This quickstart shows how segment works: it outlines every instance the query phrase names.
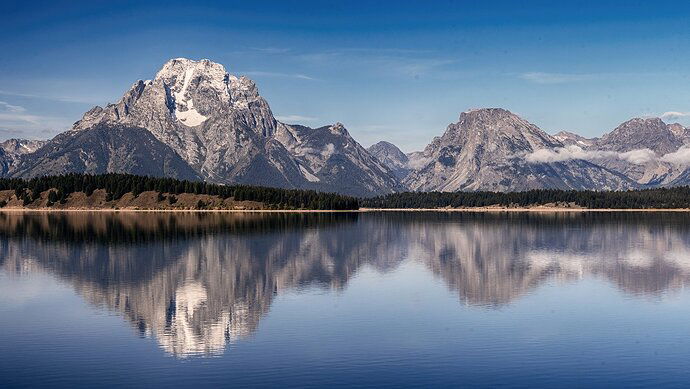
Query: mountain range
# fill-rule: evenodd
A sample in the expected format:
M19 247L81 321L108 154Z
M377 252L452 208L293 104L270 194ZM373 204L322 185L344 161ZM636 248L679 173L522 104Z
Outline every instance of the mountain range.
M283 123L277 120L253 80L228 73L222 65L208 60L177 58L166 62L153 79L136 81L117 103L92 108L68 130L47 141L11 139L0 144L0 176L25 178L74 172L85 173L117 172L205 181L222 184L245 184L336 192L357 196L371 196L403 191L513 191L545 188L615 190L690 184L690 130L677 123L668 124L657 118L632 118L600 138L586 138L566 131L551 135L505 109L487 108L465 111L422 151L405 154L393 144L382 141L366 149L351 136L343 124L337 123L317 128Z

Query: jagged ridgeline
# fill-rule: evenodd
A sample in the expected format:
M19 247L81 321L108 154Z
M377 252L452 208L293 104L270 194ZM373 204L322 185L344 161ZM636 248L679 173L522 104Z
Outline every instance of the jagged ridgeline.
M45 176L28 179L0 179L0 207L51 208L114 208L165 209L263 209L354 210L359 208L359 200L353 197L332 193L325 193L312 190L287 189L242 185L220 185L197 181L113 173L97 175L79 174L75 173L55 176Z
M423 192L489 191L504 192L544 189L615 191L690 185L690 129L678 123L665 123L661 118L632 118L601 137L587 138L566 131L551 135L534 124L503 108L478 108L463 112L421 151L405 153L392 143L382 141L366 149L357 142L341 122L314 127L278 121L252 79L229 73L223 65L212 61L176 58L167 61L151 80L137 80L116 103L91 108L68 130L49 140L10 139L0 143L0 177L26 179L72 173L93 174L117 173L171 178L225 185L246 185L332 192L355 197L372 197L408 191ZM122 205L128 208L147 205L140 199L134 205L125 200Z
M490 207L491 206L514 207L550 206L555 207L601 209L677 209L690 208L690 186L680 187L619 191L533 190L520 192L489 192L485 191L471 192L411 192L391 194L362 200L361 207L374 208L417 209Z

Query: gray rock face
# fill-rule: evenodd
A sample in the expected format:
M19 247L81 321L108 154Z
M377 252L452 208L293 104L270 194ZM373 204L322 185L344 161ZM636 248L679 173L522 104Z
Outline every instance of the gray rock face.
M624 152L641 149L649 149L660 155L663 155L677 150L689 140L687 130L678 124L667 124L658 118L634 118L623 123L611 132L604 135L601 139L596 142L597 149Z
M685 128L678 124L667 124L658 118L634 118L623 123L611 132L606 134L592 146L598 150L624 153L631 158L603 158L597 163L607 168L624 174L640 184L653 186L666 185L674 181L681 173L684 168L664 160L663 156L677 151L690 141L690 136Z
M396 146L391 143L385 141L381 141L367 148L370 154L371 154L385 165L389 167L398 178L402 179L409 174L410 170L409 163L410 162L409 157Z
M458 122L450 125L442 136L434 139L422 153L413 157L418 167L403 180L411 190L428 191L487 190L500 191L511 191L544 188L577 189L623 189L635 187L635 183L626 177L584 160L566 160L547 163L531 162L526 159L527 154L544 149L550 150L564 147L563 143L544 132L534 125L503 109L491 108L468 111L461 114Z
M364 196L388 193L402 188L389 169L374 158L349 135L342 125L312 129L280 123L274 117L267 102L260 96L254 82L245 77L238 77L228 74L222 65L206 60L195 61L179 58L168 61L152 80L137 81L118 103L91 109L67 132L49 143L65 142L96 126L116 126L145 129L157 140L178 155L199 178L215 183L230 184L237 183L278 187L315 189ZM42 156L58 173L62 156L51 153ZM24 167L9 174L16 176L28 176L34 170ZM89 159L82 168L88 171L102 168L89 166L97 159ZM37 159L33 158L26 166L36 165ZM83 153L90 155L94 150L84 149ZM73 164L64 169L74 169Z
M556 134L553 137L563 144L565 146L577 146L586 149L591 147L600 139L596 138L590 139L571 132L561 131Z

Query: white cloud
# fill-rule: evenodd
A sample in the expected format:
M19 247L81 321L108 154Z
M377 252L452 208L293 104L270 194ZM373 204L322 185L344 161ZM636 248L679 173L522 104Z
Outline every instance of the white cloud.
M318 120L318 118L314 117L292 114L294 115L276 115L275 118L280 121L285 123L308 122L313 122Z
M645 164L657 159L656 153L649 149L640 149L622 153L610 151L586 150L574 145L564 147L560 147L552 149L540 149L525 155L525 159L531 163L546 163L561 162L571 160L593 160L611 158L615 158L635 164Z
M646 149L640 149L634 150L627 152L622 153L618 153L617 157L622 160L635 164L642 165L648 163L657 159L657 156L655 152L649 149L645 148Z
M551 149L540 149L526 155L525 158L529 163L546 163L559 162L576 159L588 159L589 157L588 153L581 148L576 146L568 146L566 147L562 147Z
M519 75L519 77L525 80L540 84L557 84L575 82L590 80L596 77L592 74L575 74L557 73L535 72L528 72Z
M524 158L531 163L546 163L561 162L571 160L583 160L594 161L600 159L607 159L614 158L634 164L643 165L655 161L669 163L682 166L690 166L690 146L684 146L674 152L659 156L653 151L649 149L639 149L621 153L612 151L584 150L578 146L570 146L551 149L540 149L525 155Z
M675 152L669 153L660 158L662 161L671 163L677 165L690 165L690 147L684 146Z
M690 118L690 112L686 112L668 111L660 115L661 120L662 119L668 120L672 120L685 119Z

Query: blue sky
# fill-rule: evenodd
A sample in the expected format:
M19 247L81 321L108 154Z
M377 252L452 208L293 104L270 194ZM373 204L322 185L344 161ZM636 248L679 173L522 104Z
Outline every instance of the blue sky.
M365 147L379 140L393 141L406 151L421 149L468 108L505 107L552 133L565 129L587 136L599 136L631 117L665 115L665 119L690 125L690 2L552 2L359 1L126 2L22 2L5 5L0 20L0 137L48 138L67 128L92 106L115 102L138 79L150 79L167 59L177 57L208 58L225 65L230 74L244 74L255 80L276 116L285 121L317 126L341 121Z

